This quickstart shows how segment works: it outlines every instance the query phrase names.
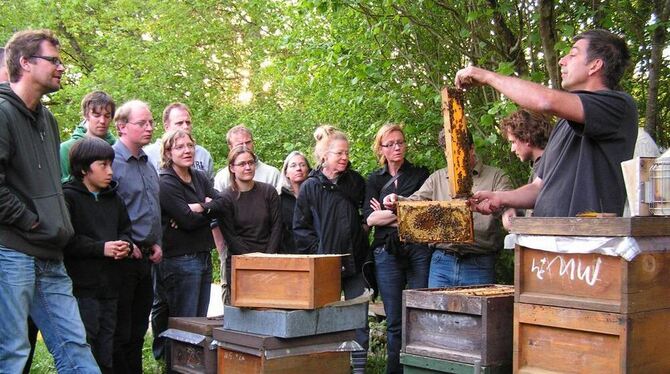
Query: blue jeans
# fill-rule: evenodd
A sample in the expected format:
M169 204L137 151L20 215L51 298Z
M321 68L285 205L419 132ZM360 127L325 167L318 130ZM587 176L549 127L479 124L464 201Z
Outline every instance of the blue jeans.
M154 331L154 339L153 350L155 354L166 349L164 339L157 336L166 330L168 317L206 317L209 306L212 276L211 252L199 252L198 253L164 258L157 266L155 275L159 278L154 282L162 288L164 300L167 310L163 312L164 321L156 320L152 317L152 326L157 327Z
M400 258L388 253L382 245L374 249L376 279L383 302L387 325L387 373L403 373L399 360L399 355L401 347L402 319L402 293L404 289L426 288L428 284L428 278L431 256L431 251L427 246L417 245L406 245L410 250L408 256Z
M485 255L477 255L473 254L460 256L443 250L438 249L433 252L431 261L428 285L431 288L458 286L465 286L483 284L493 284L495 281L495 266L497 254Z
M31 348L28 341L27 320L30 315L42 333L45 342L55 361L56 367L59 373L101 373L91 352L90 346L86 342L86 333L80 317L76 299L72 296L72 285L62 261L52 260L41 260L6 247L0 246L0 313L2 320L0 327L0 373L22 373Z

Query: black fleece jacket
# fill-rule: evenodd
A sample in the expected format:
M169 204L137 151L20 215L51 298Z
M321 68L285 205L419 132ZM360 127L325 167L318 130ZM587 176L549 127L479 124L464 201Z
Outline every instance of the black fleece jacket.
M7 83L2 83L0 87L0 245L42 259L60 260L63 256L62 250L73 233L60 182L59 146L59 134L56 121L47 108L39 103L35 111L28 109L20 97L15 94ZM34 228L35 223L40 223Z
M214 189L210 179L202 172L191 167L190 171L192 179L191 183L186 183L179 178L173 169L171 167L161 169L159 173L160 179L160 201L162 216L163 238L163 257L170 257L201 252L207 252L214 248L214 244L210 226L210 220L205 214L193 213L187 205L191 203L204 203L207 196L216 201L220 199L219 193Z
M115 192L118 185L116 181L112 181L111 185L96 196L90 192L82 182L77 180L70 180L63 185L66 203L71 217L75 233L64 250L65 256L64 262L67 270L73 282L73 294L77 297L115 297L118 293L118 285L121 278L119 262L128 260L116 260L104 256L104 243L110 241L122 240L131 243L131 223L123 199Z

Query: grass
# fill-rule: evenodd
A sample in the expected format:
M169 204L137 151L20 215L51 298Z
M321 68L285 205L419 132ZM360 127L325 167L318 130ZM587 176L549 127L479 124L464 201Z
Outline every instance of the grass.
M41 374L53 374L57 373L53 359L40 335L37 342L34 357L30 372L30 373ZM157 362L153 357L151 349L152 337L150 332L147 332L144 342L143 351L143 373L152 374L160 374L165 372L163 362Z
M386 356L386 338L385 334L386 326L385 321L377 322L371 318L370 323L371 334L368 361L366 372L368 374L381 374L385 372ZM37 343L34 358L30 373L39 374L53 374L57 373L52 356L48 351L46 346L40 336ZM152 337L149 331L145 337L143 352L143 373L152 374L160 374L165 373L165 368L163 362L157 362L153 357L151 349Z

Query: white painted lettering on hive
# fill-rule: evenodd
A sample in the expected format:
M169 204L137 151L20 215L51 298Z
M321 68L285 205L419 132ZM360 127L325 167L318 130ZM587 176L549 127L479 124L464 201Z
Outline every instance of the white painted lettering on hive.
M566 260L562 255L556 255L552 257L546 256L539 259L533 258L530 265L530 269L540 280L544 280L547 274L556 274L562 278L567 278L572 281L582 281L592 287L598 280L599 273L601 268L602 261L599 256L595 261L595 263L589 264L582 263L581 259L570 258Z

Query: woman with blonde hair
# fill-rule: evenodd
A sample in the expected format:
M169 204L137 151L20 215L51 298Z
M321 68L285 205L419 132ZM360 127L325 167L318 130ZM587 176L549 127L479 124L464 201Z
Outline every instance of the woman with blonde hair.
M316 129L314 136L316 141L315 156L318 166L301 186L294 213L293 226L295 241L298 253L313 254L347 254L342 259L342 269L341 278L345 299L350 299L363 295L366 290L362 272L362 266L369 252L367 233L360 212L364 197L365 182L361 175L350 168L349 157L349 143L345 134L332 126L326 125ZM364 373L367 358L368 338L369 329L367 327L356 330L356 341L366 350L352 353L354 373Z
M379 161L381 168L371 173L368 177L366 185L366 196L363 211L368 225L374 228L374 237L372 246L374 254L376 279L383 302L387 321L387 373L402 373L399 357L401 345L402 310L402 291L406 288L427 288L431 253L427 246L400 243L397 230L397 217L393 211L385 209L380 203L387 194L394 193L404 196L409 196L420 188L429 175L427 168L415 166L405 159L407 145L402 127L398 124L389 123L384 125L377 131L372 148Z

